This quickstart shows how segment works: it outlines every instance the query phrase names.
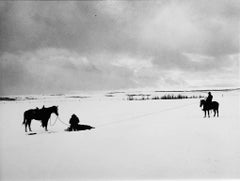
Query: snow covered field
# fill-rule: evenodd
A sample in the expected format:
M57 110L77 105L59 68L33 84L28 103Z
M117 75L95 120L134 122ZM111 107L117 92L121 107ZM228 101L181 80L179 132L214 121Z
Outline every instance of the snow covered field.
M240 178L240 101L240 92L234 91L232 92L213 92L214 99L220 103L220 117L203 118L204 114L199 107L199 99L162 100L129 101L120 96L112 97L97 97L73 99L64 97L17 101L0 101L0 180L47 180L124 179L196 178ZM66 123L74 112L80 119L80 123L90 125L97 128L88 131L70 132L63 131L67 126L58 121L53 127L49 126L49 133L45 132L38 121L32 121L32 130L39 134L29 136L25 132L22 124L24 111L38 106L40 109L43 105L48 106L59 105L59 118ZM52 115L50 123L54 123L56 116Z

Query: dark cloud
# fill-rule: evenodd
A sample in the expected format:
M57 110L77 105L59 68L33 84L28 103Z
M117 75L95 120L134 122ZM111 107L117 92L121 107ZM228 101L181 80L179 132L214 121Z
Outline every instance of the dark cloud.
M82 57L77 54L76 53L61 49L45 49L26 53L10 54L6 53L1 56L0 66L1 78L0 80L1 86L0 94L13 94L22 93L20 94L29 93L33 94L36 93L56 93L74 90L103 90L133 87L137 86L132 71L128 68L111 65L110 64L102 65L98 63L91 63L86 57Z
M239 66L230 73L229 69L233 68L232 65L239 61L240 26L239 22L240 12L240 1L215 0L211 1L203 0L199 1L87 1L61 1L57 2L47 1L20 1L0 2L0 42L1 94L14 93L42 92L49 88L49 92L54 91L110 89L152 86L161 87L161 85L191 86L198 82L203 85L205 82L188 75L194 73L198 78L207 73L211 75L211 79L216 80L215 85L225 84L217 77L227 76L229 80L239 85L237 74L239 73Z

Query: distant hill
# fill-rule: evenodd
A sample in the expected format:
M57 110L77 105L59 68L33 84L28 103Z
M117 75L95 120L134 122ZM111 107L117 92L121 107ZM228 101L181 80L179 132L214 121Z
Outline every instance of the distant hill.
M158 90L154 92L204 92L215 91L220 91L218 92L223 91L236 91L240 90L240 88L226 88L224 89L203 89L189 90L173 90L169 91L171 90L165 91L159 91L161 90L158 91Z

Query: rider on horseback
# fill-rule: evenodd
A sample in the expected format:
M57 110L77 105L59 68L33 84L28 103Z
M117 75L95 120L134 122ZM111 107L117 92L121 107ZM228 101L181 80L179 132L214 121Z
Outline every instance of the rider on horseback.
M210 108L212 101L213 97L211 93L212 92L208 92L208 97L206 99L206 105L209 109Z
M208 98L207 96L206 101L207 103L211 103L213 98L213 95L212 97L211 92L208 92Z

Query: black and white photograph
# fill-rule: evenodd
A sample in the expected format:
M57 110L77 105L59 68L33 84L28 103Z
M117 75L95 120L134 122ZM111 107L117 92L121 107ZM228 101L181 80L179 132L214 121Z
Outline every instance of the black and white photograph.
M0 1L0 181L30 181L117 180L209 179L240 179L240 0L132 0L32 1L7 1Z

